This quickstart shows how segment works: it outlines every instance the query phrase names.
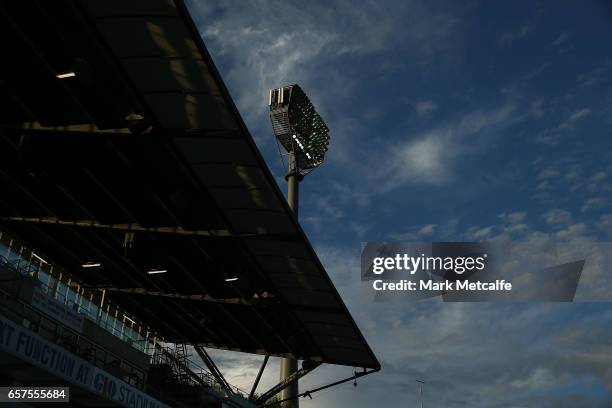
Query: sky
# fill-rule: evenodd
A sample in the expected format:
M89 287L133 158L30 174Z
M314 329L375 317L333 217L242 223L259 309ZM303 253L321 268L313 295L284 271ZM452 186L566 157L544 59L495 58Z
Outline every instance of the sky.
M553 240L584 246L610 241L612 233L612 131L612 3L604 1L424 1L412 0L360 1L339 0L317 1L227 0L215 2L190 0L188 6L209 50L254 139L283 191L285 186L281 157L272 133L267 110L267 89L297 83L304 89L330 128L331 142L324 165L312 172L301 184L300 221L332 279L383 367L382 372L313 396L313 400L302 400L302 407L369 407L384 404L417 406L417 379L425 380L425 407L612 407L612 308L607 302L486 304L426 302L422 303L384 304L364 301L360 295L359 252L363 241L420 241ZM216 352L220 367L231 382L248 390L262 358L243 354ZM300 383L301 391L353 373L349 367L321 367ZM264 375L261 390L276 383L278 372L276 359ZM608 300L612 293L606 289L599 300ZM583 292L598 285L593 279Z

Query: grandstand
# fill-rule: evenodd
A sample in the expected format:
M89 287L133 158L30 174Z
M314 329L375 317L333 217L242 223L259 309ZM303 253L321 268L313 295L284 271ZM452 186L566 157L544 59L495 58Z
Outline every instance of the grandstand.
M358 368L348 380L380 370L380 366L288 206L240 116L182 0L20 1L0 3L0 34L5 56L0 67L0 382L0 386L70 386L70 406L189 407L254 407L296 403L278 401L278 392L324 363ZM257 377L251 390L240 390L228 383L208 353L207 347L255 354L299 359L302 367L292 378L264 392L256 393Z

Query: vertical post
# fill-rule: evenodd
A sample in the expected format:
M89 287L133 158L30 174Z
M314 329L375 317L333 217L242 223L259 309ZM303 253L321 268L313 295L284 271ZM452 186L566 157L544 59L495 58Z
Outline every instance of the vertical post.
M423 386L421 383L421 408L423 408L424 401L423 394Z
M299 182L304 178L299 172L299 170L294 152L293 151L289 153L289 168L286 177L288 184L288 196L287 198L289 206L292 210L296 219L298 219L299 197Z
M105 298L105 295L106 289L102 289L101 302L100 300L99 309L98 315L96 319L96 322L101 322L101 318L102 316Z
M286 179L288 183L288 196L287 198L289 206L292 210L296 219L298 218L299 196L299 182L304 178L299 172L298 166L294 150L289 153L289 164ZM279 396L280 400L290 398L294 398L282 403L281 408L299 408L299 401L297 397L299 394L298 382L296 381L281 391ZM298 363L296 359L290 358L281 358L280 369L280 380L281 382L288 378L293 373L298 371Z
M416 380L416 381L419 385L420 403L420 408L423 408L424 404L424 394L423 389L424 381L420 380Z

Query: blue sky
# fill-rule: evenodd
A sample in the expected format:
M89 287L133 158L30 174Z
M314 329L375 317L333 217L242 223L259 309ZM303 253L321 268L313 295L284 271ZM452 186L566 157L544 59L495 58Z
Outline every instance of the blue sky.
M562 2L555 1L469 2L447 1L294 1L239 1L207 2L192 0L189 7L211 54L269 166L285 190L282 167L267 115L266 92L270 88L299 82L331 129L331 143L326 162L302 182L301 222L336 285L384 366L378 375L321 396L302 406L372 406L382 401L415 406L416 378L426 379L427 406L454 407L609 407L612 403L612 309L605 303L493 305L432 303L396 305L366 304L359 297L359 250L361 241L551 239L584 244L609 240L612 227L611 193L612 117L612 5L604 1ZM229 376L247 387L259 360L222 355ZM328 368L301 386L316 385L336 375L351 374L349 369ZM270 370L265 383L272 384L277 373Z

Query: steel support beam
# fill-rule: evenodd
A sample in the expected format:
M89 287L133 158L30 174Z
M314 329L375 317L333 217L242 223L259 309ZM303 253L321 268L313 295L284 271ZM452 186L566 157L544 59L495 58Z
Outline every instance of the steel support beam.
M203 361L211 373L218 383L220 385L228 392L233 393L231 387L217 367L212 359L203 347L194 344L194 349Z
M179 299L183 299L201 301L214 303L237 304L248 306L252 306L251 303L241 298L217 299L207 294L193 294L189 295L185 294L172 293L157 291L150 291L144 288L120 288L108 286L99 287L99 286L95 289L104 289L111 292L115 292L133 294L137 294L149 296L155 296Z
M263 361L256 378L248 398L249 400L253 400L253 397L260 380L267 363L270 355L266 355Z
M261 405L274 396L284 390L293 385L297 384L298 380L306 375L322 364L320 362L310 361L310 364L303 364L303 367L293 372L282 380L276 385L255 400L255 404ZM283 401L290 401L295 400L298 396L297 392L296 394L283 398Z
M300 397L308 397L312 399L311 394L332 387L364 376L376 372L380 371L380 368L367 371L365 368L363 372L356 373L352 376L346 378L323 386L310 390L301 393L296 396L287 399L283 399L266 404L257 406L264 408L275 406L283 403L288 401L292 399L296 399Z
M43 224L47 224L76 227L84 227L115 230L130 232L147 232L194 236L225 237L230 237L255 236L255 234L250 234L238 235L232 234L227 230L186 230L179 226L173 227L144 227L136 223L120 224L101 224L94 220L62 220L56 217L25 217L14 216L10 217L2 217L2 221L25 222Z
M286 236L275 234L246 233L240 234L233 233L226 229L216 230L187 230L180 226L166 227L145 227L135 223L102 224L94 220L63 220L56 217L31 217L10 216L6 217L0 217L0 220L14 222L21 222L41 224L47 224L72 227L92 228L112 230L128 232L138 232L168 234L187 236L192 236L222 238L259 238L274 239L286 241L296 241L295 236Z

